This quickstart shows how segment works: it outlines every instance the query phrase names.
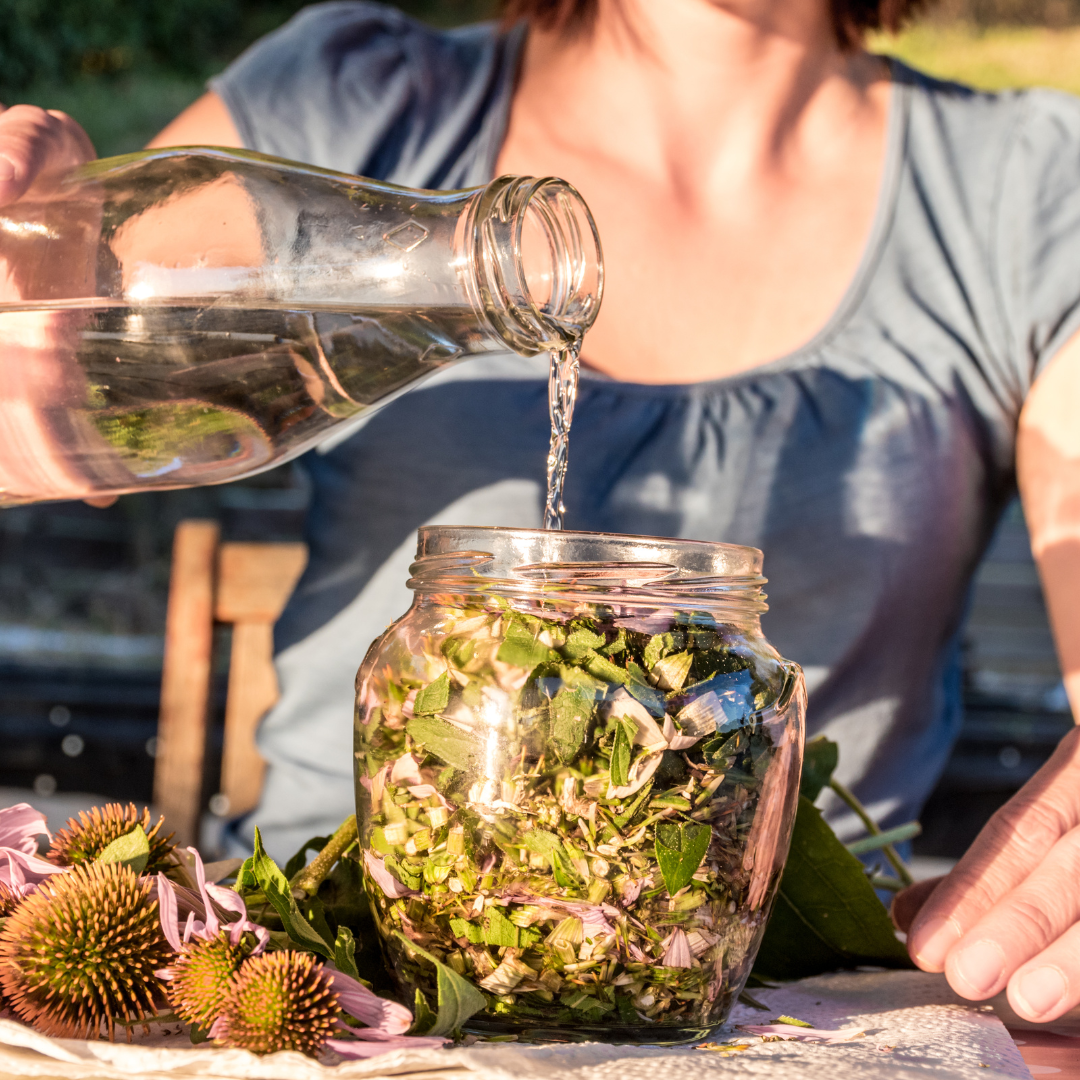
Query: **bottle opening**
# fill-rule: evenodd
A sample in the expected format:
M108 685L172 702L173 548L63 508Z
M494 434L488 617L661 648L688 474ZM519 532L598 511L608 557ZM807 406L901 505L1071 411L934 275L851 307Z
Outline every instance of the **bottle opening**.
M474 213L472 260L481 292L479 299L487 315L511 348L526 355L576 344L596 318L603 293L603 258L598 232L587 205L571 184L552 178L498 177L480 195Z

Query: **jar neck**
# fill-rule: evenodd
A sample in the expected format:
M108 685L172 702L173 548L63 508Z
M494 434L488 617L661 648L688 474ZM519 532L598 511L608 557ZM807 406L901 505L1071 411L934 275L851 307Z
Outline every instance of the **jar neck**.
M560 179L502 176L476 192L464 217L460 240L469 272L467 276L474 305L483 312L497 335L514 351L525 355L576 347L597 316L603 292L604 276L602 252L597 228L586 203L572 186Z

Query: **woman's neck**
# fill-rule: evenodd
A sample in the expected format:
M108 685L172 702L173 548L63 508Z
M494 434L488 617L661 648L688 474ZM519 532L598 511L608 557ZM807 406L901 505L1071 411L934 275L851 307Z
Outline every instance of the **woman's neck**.
M582 361L616 378L644 382L687 382L724 377L782 356L802 346L828 321L852 280L872 231L885 157L889 88L885 64L863 52L845 52L837 46L825 0L701 0L604 0L593 32L570 41L550 33L530 33L497 168L504 173L562 176L578 187L593 211L605 250L606 283L604 304L584 343Z
M545 127L548 138L587 139L592 152L656 169L653 180L670 185L691 200L707 192L718 173L730 184L740 176L760 178L762 172L784 172L799 162L801 146L810 140L819 146L832 142L831 133L850 126L866 108L867 88L882 75L882 63L860 51L843 51L837 43L830 14L821 0L602 0L594 30L570 40L554 33L533 32L527 45L521 84L541 84L543 93L520 95L523 104L542 105L532 116L515 116L516 122Z

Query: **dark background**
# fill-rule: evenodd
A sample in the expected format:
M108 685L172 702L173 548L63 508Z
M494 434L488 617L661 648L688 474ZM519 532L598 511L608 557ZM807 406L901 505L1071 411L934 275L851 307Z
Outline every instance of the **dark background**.
M170 547L174 525L187 516L217 519L227 540L299 540L307 494L301 469L290 465L247 481L217 488L126 496L104 511L75 502L0 509L0 789L9 802L33 789L37 798L74 806L87 794L144 801L150 798ZM303 5L295 0L6 0L0 20L0 101L26 101L67 110L85 125L102 155L135 150L202 92L203 82L250 42L281 23ZM964 633L966 714L963 731L945 775L922 817L925 830L914 849L923 856L956 858L988 816L1036 770L1071 724L1022 517L1014 503L976 577ZM964 19L968 25L1065 25L1080 22L1080 0L945 0L933 19ZM495 6L486 0L403 0L397 5L434 23L453 24L491 15ZM219 672L217 710L220 721L222 679ZM220 656L228 654L223 631Z

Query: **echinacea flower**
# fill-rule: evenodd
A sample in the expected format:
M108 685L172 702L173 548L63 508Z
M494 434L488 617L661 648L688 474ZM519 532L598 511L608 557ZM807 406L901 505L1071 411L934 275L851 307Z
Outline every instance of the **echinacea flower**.
M170 951L159 922L157 904L150 895L150 884L121 863L90 863L43 881L14 911L0 932L0 988L18 1017L46 1034L61 1037L100 1038L103 1026L111 1041L117 1023L140 1021L156 1012L162 989L155 971L168 957Z
M264 950L271 936L268 929L247 919L246 905L242 897L233 889L206 882L203 862L195 848L186 848L193 859L193 867L198 893L174 884L161 871L157 875L157 888L162 928L167 940L176 952L180 952L185 944L196 938L209 942L224 930L233 945L238 944L245 932L253 932L258 942L251 955L257 955ZM184 900L187 913L184 923L180 922L178 899ZM238 917L234 919L222 918L230 913ZM170 974L163 974L163 978L169 979Z

